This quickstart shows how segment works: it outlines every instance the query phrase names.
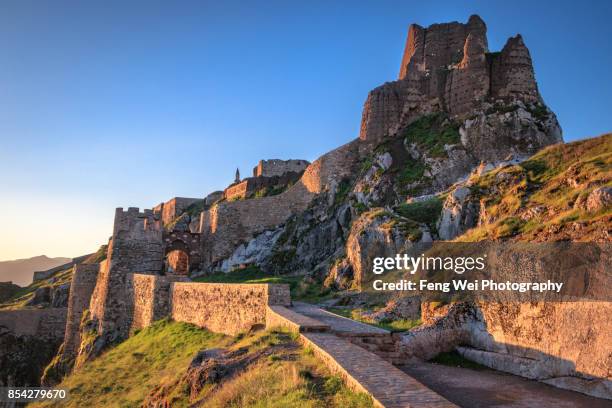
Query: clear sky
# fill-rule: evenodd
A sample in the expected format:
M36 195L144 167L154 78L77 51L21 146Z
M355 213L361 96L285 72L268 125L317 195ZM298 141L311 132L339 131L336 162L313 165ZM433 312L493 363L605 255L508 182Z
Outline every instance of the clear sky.
M260 158L303 158L309 160L358 136L362 105L370 89L397 77L408 25L413 21L422 25L455 20L465 22L471 13L479 13L488 25L489 49L500 50L508 37L520 32L531 51L541 93L560 119L566 141L611 132L612 2L606 1L345 1L77 1L1 0L0 13L0 260L40 255L77 256L94 250L111 235L114 207L149 207L175 196L201 197L232 182L236 166L247 176Z

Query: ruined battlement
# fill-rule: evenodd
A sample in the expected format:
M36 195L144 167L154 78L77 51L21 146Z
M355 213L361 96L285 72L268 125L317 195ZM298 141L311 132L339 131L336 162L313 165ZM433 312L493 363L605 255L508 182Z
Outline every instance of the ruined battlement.
M163 225L170 223L174 219L181 214L190 206L198 202L204 201L200 198L174 197L169 200L154 207L153 210L154 214L159 215L160 218Z
M303 172L311 162L304 160L292 160L270 159L268 160L260 160L257 166L253 167L253 177L267 177L282 176L286 173L292 172L299 173Z
M121 206L115 210L115 214L113 236L118 236L126 233L134 235L144 235L150 232L157 232L161 233L162 226L159 214L157 214L151 209L146 209L141 213L137 207L129 207L125 212Z

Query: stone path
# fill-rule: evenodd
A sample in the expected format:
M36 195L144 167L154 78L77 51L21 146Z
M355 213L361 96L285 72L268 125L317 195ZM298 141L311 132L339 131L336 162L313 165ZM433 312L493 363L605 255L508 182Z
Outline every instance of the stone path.
M390 335L389 331L350 319L327 311L313 305L299 302L294 302L294 306L292 308L295 312L326 324L330 327L331 331L337 334L377 336L375 335L386 336Z
M448 408L456 406L441 396L381 358L344 339L329 333L302 333L302 340L306 345L312 347L315 353L325 361L331 370L342 376L351 388L371 395L377 405L388 408Z
M332 371L343 377L349 387L357 391L369 394L377 406L389 408L448 408L456 406L379 356L351 342L355 336L359 338L380 340L391 336L388 331L336 315L311 305L296 302L295 307L269 306L267 318L269 326L283 326L300 333L301 341L323 360Z
M485 368L477 370L443 365L424 362L400 367L404 371L441 395L462 407L477 408L495 407L500 408L607 408L612 407L612 401L605 400L592 397L571 391L556 388L540 382Z

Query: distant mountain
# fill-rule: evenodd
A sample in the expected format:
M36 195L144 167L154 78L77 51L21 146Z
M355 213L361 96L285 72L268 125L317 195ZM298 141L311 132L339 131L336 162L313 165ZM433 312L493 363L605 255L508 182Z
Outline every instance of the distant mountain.
M54 258L50 258L44 255L33 257L32 258L7 261L0 261L0 282L12 281L12 282L21 286L27 286L32 282L33 272L46 270L66 263L70 262L71 258L58 257Z

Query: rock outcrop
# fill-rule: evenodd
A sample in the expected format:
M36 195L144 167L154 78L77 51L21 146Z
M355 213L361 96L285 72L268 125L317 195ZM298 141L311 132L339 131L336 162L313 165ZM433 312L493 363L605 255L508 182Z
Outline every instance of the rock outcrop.
M545 106L538 90L530 54L520 35L510 38L500 53L490 53L488 49L485 24L480 17L473 15L466 24L456 23L435 24L427 28L414 24L410 26L398 80L387 83L371 91L364 106L360 136L362 140L373 141L396 135L418 117L436 112L443 112L462 121L471 117L479 110L486 110L496 105L511 106L519 101L526 105L545 112L550 117L541 127L541 134L531 137L527 143L533 145L530 154L547 145L561 141L560 129L553 115ZM484 131L477 135L494 143L498 138ZM507 145L499 146L492 145L492 150L507 153ZM512 135L518 140L524 137L519 132ZM512 132L521 129L513 126Z

